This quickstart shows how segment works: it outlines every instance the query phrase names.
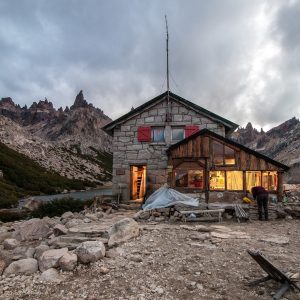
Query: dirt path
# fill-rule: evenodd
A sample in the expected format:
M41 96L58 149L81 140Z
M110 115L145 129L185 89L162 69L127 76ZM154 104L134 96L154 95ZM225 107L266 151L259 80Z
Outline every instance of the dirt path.
M1 282L0 290L2 291L0 299L112 299L149 300L162 299L166 300L187 299L272 299L272 294L277 288L278 284L270 282L254 288L247 287L246 283L263 275L262 271L246 252L246 249L254 249L262 251L268 259L280 268L296 272L300 272L300 220L291 220L289 221L255 222L239 224L233 222L221 224L236 234L226 239L214 238L203 241L205 233L192 230L195 225L186 225L192 228L187 229L181 224L173 224L161 223L154 225L148 223L140 224L143 228L141 235L137 238L109 251L109 257L90 266L79 266L74 273L64 273L65 279L61 284L48 284L40 282L37 274L32 277L16 276ZM289 238L289 244L283 245L261 241L261 237L275 237L281 236ZM286 293L285 299L300 299L300 294ZM107 274L102 274L100 269L104 266L110 270ZM210 226L214 224L204 224Z

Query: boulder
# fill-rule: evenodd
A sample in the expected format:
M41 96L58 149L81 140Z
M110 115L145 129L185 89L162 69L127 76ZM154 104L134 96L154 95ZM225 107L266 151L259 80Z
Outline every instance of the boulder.
M88 241L84 242L77 247L75 251L78 257L78 260L82 263L87 263L94 262L104 257L105 255L105 247L102 241Z
M42 281L56 283L61 283L63 280L63 278L56 269L52 268L51 268L42 272L41 276L40 277Z
M61 249L53 249L43 252L39 259L39 268L41 272L54 267L54 268L58 266L58 262L60 258L68 252L68 248L63 248Z
M119 244L126 241L139 235L139 227L138 223L134 220L130 218L125 218L112 225L112 226L109 230L109 235L108 246L111 247Z
M50 229L46 221L45 220L37 219L32 219L27 221L19 223L15 229L17 231L14 233L14 237L19 240L23 241L27 240L28 241L33 240L37 240L46 237Z
M66 235L68 233L68 229L63 225L62 224L58 224L54 226L53 231L53 232L55 236Z
M69 219L74 217L74 214L72 212L68 211L69 212L65 212L65 213L61 215L61 219Z
M49 246L47 245L42 244L38 246L35 249L34 258L38 260L39 260L39 259L43 253L44 252L48 250L49 250Z
M76 254L75 253L67 252L60 258L58 262L58 266L63 270L66 271L70 271L74 270L77 265L78 258Z
M31 274L36 272L37 270L38 272L38 263L36 259L30 258L26 258L28 259L22 259L11 263L4 271L4 275L17 274Z
M4 249L9 250L15 249L19 244L19 243L20 242L15 239L6 239L3 241L3 245Z

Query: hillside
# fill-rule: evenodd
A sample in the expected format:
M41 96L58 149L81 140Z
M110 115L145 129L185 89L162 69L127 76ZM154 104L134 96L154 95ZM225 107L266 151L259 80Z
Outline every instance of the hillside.
M111 179L111 173L112 155L110 154L111 138L101 128L106 124L112 120L105 115L101 109L96 108L85 100L82 91L76 97L73 105L64 109L60 108L56 110L51 102L46 99L38 102L34 102L29 108L16 105L11 98L3 98L0 101L0 141L12 149L29 157L39 165L51 172L56 172L62 176L72 179L83 180L103 184Z
M2 171L0 179L0 208L10 207L11 205L16 204L18 199L26 195L59 193L66 189L82 189L86 186L94 186L96 185L85 181L70 179L63 177L54 172L50 172L48 171L26 156L11 149L2 143L0 141L0 170Z
M232 134L232 139L246 146L264 154L274 159L291 167L287 175L286 180L289 183L300 183L300 121L294 117L264 133L264 130L259 131L253 127L249 122L245 128L240 128Z

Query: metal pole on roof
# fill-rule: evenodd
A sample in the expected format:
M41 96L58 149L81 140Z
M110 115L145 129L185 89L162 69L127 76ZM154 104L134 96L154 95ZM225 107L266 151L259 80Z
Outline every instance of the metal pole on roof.
M169 94L170 91L169 86L169 44L169 37L168 28L167 17L165 14L166 31L166 43L167 61L167 108L166 121L169 122L170 120L170 111Z
M166 36L167 36L166 40L166 44L167 60L167 90L169 96L169 49L168 45L169 39L168 28L167 17L165 14L166 30Z

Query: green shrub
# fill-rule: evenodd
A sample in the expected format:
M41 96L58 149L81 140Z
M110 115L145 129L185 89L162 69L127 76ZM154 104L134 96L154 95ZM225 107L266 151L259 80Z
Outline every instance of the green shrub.
M84 201L75 199L70 197L65 197L67 198L56 199L44 203L40 205L38 209L37 209L31 213L31 217L38 218L42 218L46 216L50 217L59 216L68 211L75 212L79 212L84 209L85 206L90 206L93 200L88 200Z

